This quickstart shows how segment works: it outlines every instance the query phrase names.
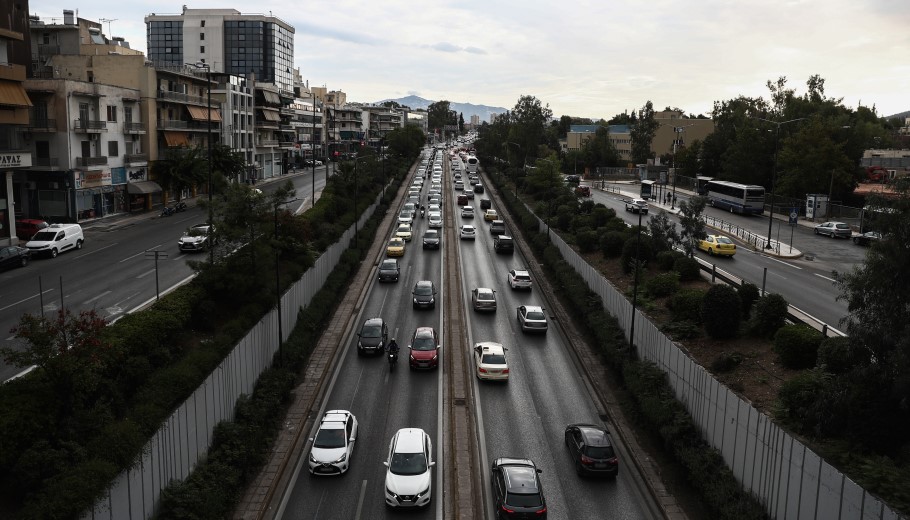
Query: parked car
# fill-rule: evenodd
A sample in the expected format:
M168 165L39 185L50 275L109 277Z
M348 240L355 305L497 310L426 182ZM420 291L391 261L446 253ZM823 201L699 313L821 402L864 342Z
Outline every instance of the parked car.
M476 236L476 231L473 225L463 225L460 229L460 238L463 240L467 239L468 240L474 240Z
M25 267L30 260L31 252L28 248L16 246L8 246L0 248L0 269L5 269L15 267Z
M496 295L494 290L490 288L479 287L472 290L472 306L475 311L496 311L497 305Z
M387 281L392 281L396 282L399 280L400 270L398 260L393 258L386 259L383 259L378 270L378 278L380 282Z
M529 271L512 269L508 273L508 280L509 286L513 289L523 289L532 290L532 280Z
M404 255L406 247L404 240L398 237L393 237L389 242L387 246L387 250L386 254L390 257L400 257Z
M412 292L413 300L413 308L435 308L435 296L437 291L433 282L428 280L421 280L416 283Z
M423 249L440 249L441 241L441 237L437 229L429 229L424 233L422 242L423 246Z
M357 346L359 355L367 353L383 353L386 344L388 339L388 326L382 318L370 318L365 321L360 330L357 334L359 339Z
M564 436L566 445L575 465L576 472L580 475L601 475L616 478L619 469L618 458L614 450L612 439L608 431L604 428L596 425L586 424L571 424L566 427Z
M517 518L530 518L546 520L547 516L547 507L539 476L542 471L529 459L505 458L495 459L492 464L491 473L492 494L494 507L500 519Z
M212 244L213 239L214 227L204 223L195 225L188 229L178 241L178 248L183 252L199 252L207 250Z
M517 309L517 320L523 332L539 332L546 333L548 326L547 319L543 308L539 306L519 306Z
M79 224L52 224L35 234L25 245L33 255L47 255L53 258L57 257L59 253L69 250L77 250L82 248L84 241L84 236L82 228Z
M404 428L397 431L391 441L387 459L384 463L387 467L385 482L385 503L391 507L423 507L430 504L432 497L432 481L431 468L436 464L433 460L431 439L425 431L419 428Z
M508 381L509 375L509 369L505 355L506 350L501 344L493 342L477 342L474 347L474 355L475 373L477 378L483 380Z
M716 255L732 257L736 252L736 245L727 237L719 235L709 235L704 239L699 241L698 245L698 249L705 251L710 255Z
M417 327L409 345L409 365L410 369L429 369L438 368L439 364L439 342L437 332L431 327Z
M853 242L858 245L869 246L874 243L879 241L882 237L881 233L874 231L871 231L853 236Z
M348 471L358 431L357 420L351 412L344 410L331 410L326 412L321 421L315 437L311 439L312 445L308 459L309 472L314 475L342 474Z
M16 219L15 224L16 235L23 243L28 241L38 232L48 227L49 224L45 221L40 219Z
M818 225L815 228L815 234L820 235L826 235L835 238L841 237L842 238L851 238L852 234L852 230L848 224L840 222L829 221Z

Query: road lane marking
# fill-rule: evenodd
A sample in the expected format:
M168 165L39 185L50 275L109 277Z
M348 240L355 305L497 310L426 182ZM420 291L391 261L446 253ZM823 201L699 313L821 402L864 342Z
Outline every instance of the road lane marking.
M777 262L781 264L798 270L802 270L802 268L798 266L794 265L778 259L767 255L762 255L764 256L770 260Z
M111 293L110 289L90 299L83 302L83 305L87 305L93 302L106 295Z
M814 275L829 281L835 283L837 282L837 280L821 275L817 273L813 273L816 274Z
M151 269L142 274L136 276L137 279L140 279L144 277L156 272L156 269L152 268L154 269Z
M358 504L355 516L355 520L359 520L361 517L363 504L367 485L367 480L363 480L362 483L361 490L359 496Z
M126 261L130 260L134 258L145 254L148 252L155 250L164 245L163 242L162 244L158 244L148 249L127 257L119 261L118 263L122 263Z
M114 243L107 246L102 247L83 254L76 258L82 258L90 255L118 245L120 243Z
M35 295L28 297L13 303L4 307L0 308L0 311L3 311L13 307L27 301L37 298L39 294L35 294ZM55 289L51 288L44 291L40 294L44 294L51 292Z

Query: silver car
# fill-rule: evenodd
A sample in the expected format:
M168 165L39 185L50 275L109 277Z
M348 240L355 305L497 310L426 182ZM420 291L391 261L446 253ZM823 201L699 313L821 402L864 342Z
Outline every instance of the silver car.
M490 288L479 287L472 290L472 303L474 311L496 311L497 307L496 295L494 290Z
M546 333L548 326L547 319L543 308L539 306L519 306L517 310L517 318L523 332L539 332Z
M818 225L815 228L815 234L820 235L826 235L835 238L851 238L852 234L852 230L848 224L840 222L829 221Z

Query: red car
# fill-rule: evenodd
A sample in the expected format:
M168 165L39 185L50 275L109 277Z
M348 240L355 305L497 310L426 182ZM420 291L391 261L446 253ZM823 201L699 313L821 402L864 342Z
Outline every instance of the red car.
M416 330L409 346L409 365L411 369L429 369L438 368L439 362L439 343L436 331L431 327L418 327Z

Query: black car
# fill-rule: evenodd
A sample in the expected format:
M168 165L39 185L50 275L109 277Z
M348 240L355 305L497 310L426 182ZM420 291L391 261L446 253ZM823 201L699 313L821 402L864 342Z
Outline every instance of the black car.
M29 263L31 252L28 248L15 246L9 246L7 247L0 248L0 269L4 269L14 267L24 267Z
M507 458L498 458L493 462L491 472L491 482L493 490L493 497L497 518L502 519L547 519L547 508L539 477L541 470L536 467L533 461L527 459Z
M483 185L478 183L474 185L474 193L481 194L485 193L484 192L484 187Z
M481 211L488 209L491 209L492 205L492 204L491 200L487 198L483 198L480 202L480 207Z
M503 253L510 254L514 252L514 243L512 237L507 235L499 235L494 238L494 251L497 253Z
M423 249L440 249L441 238L438 230L434 229L429 229L424 233L423 238Z
M384 259L379 266L378 275L379 282L388 281L392 281L396 282L399 280L400 270L397 259Z
M435 286L432 281L424 280L416 282L413 292L413 308L435 308L435 299L436 291Z
M382 318L370 318L365 321L358 333L358 356L368 352L381 354L383 352L388 339L388 327Z
M576 471L580 475L588 474L593 475L602 475L614 478L618 475L618 461L609 432L604 427L588 424L571 424L565 428L565 443L574 462Z
M858 245L870 246L874 243L879 241L882 237L881 233L874 231L870 231L862 234L857 235L852 238L853 242Z

